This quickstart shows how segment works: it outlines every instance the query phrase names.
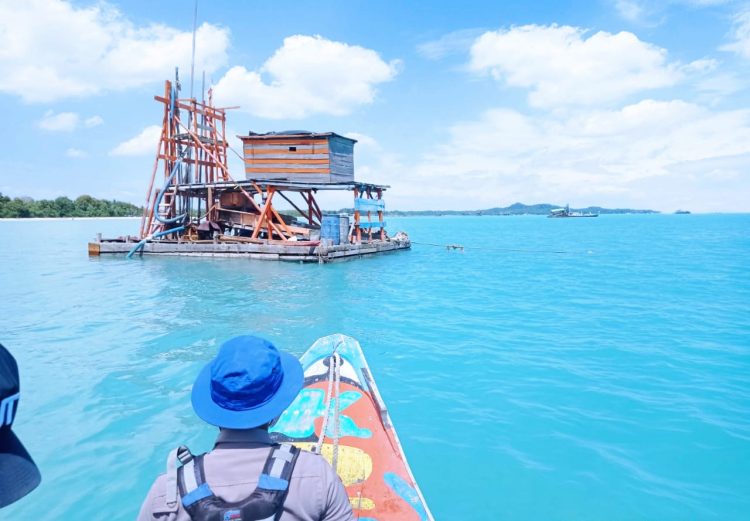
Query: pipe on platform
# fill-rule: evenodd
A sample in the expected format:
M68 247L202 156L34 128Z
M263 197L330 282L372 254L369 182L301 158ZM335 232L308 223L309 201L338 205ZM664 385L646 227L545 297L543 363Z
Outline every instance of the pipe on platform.
M181 214L172 218L166 219L159 217L159 206L164 195L171 184L183 158L180 157L176 162L170 174L158 195L154 208L155 209L154 216L156 220L164 224L171 224L183 220L187 214Z
M129 259L140 249L142 249L149 240L173 233L185 230L185 226L179 226L179 227L168 230L163 231L156 233L151 236L145 238L136 244L125 257Z

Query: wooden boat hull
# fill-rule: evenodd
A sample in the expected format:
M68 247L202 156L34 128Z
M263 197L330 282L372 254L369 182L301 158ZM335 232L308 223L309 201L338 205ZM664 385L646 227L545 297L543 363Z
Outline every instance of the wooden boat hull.
M326 436L321 447L321 453L335 467L347 490L356 519L363 521L434 521L412 474L395 431L358 342L353 338L337 334L318 339L301 358L305 376L305 386L294 402L271 429L272 437L278 442L291 442L304 449L310 450L318 444L326 415ZM333 383L329 384L333 352L340 356L338 394ZM338 426L335 420L336 395L338 398ZM337 446L334 440L337 429L339 436ZM334 397L329 401L329 390Z

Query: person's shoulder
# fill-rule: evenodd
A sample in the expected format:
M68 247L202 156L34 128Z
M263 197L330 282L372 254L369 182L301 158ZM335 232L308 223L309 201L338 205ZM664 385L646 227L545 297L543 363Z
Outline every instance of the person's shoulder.
M176 512L178 508L178 502L167 503L167 478L166 474L160 474L155 480L143 505L144 509L150 511L151 514L162 514Z
M333 470L328 462L322 455L306 450L300 450L295 466L295 470L294 475L298 477L321 477L326 476L333 472Z

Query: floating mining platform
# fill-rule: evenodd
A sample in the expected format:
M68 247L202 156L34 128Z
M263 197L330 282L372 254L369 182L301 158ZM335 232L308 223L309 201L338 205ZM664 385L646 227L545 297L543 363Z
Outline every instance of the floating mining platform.
M89 255L121 254L127 257L154 255L209 257L238 257L263 260L324 263L407 249L411 246L408 235L401 231L390 237L386 230L384 193L389 186L354 180L354 139L331 132L313 132L300 130L260 133L250 131L238 137L242 143L242 154L231 148L226 135L226 108L214 107L210 89L202 100L180 97L180 82L177 76L174 83L165 81L164 95L154 97L162 106L162 128L144 206L138 235L106 239L100 235L87 245ZM317 200L319 192L344 191L353 194L353 207L338 212L323 212ZM230 151L235 153L244 163L244 178L235 179L229 172L227 157Z
M180 256L244 258L259 260L324 263L356 259L369 255L409 249L411 245L410 240L404 234L385 241L378 240L359 244L322 245L316 242L300 242L296 244L285 241L277 243L258 243L228 240L186 241L175 241L163 240L146 243L137 250L135 255L157 255ZM98 238L88 244L88 252L90 256L95 256L112 254L127 255L140 243L136 237L125 237L113 239Z

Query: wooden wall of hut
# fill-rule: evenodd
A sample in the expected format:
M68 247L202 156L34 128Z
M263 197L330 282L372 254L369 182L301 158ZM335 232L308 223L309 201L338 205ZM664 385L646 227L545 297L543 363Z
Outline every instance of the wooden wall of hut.
M317 134L313 133L287 134L271 133L269 134L252 134L240 137L243 143L246 179L279 180L315 183L330 183L354 181L353 150L355 140L332 133Z

